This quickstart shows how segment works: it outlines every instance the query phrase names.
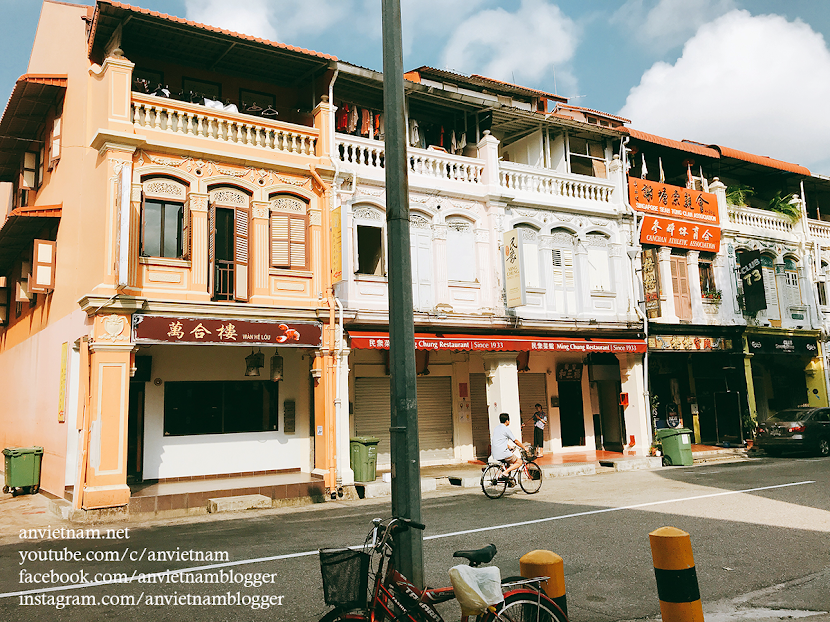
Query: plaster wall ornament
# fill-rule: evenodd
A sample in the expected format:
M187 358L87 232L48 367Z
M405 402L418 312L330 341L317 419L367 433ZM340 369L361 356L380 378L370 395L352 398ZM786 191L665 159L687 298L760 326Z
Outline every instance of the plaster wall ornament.
M569 232L563 231L556 231L555 229L551 236L552 241L557 245L573 245L575 240L575 236Z
M237 206L248 206L248 196L244 193L238 190L230 188L220 188L210 191L210 198L213 203Z
M431 221L423 216L415 214L410 213L410 227L416 229L430 229L431 225Z
M528 227L520 227L521 237L522 240L532 242L538 240L538 235L536 230Z
M189 204L191 212L207 212L208 208L208 195L191 193L189 195Z
M258 218L265 219L269 217L269 208L266 206L254 206L252 209L252 214L253 218Z
M169 179L161 178L151 178L143 183L143 190L146 197L177 200L183 201L186 196L186 187L182 184Z
M315 226L321 225L322 214L321 210L309 210L309 224Z
M272 211L289 212L300 214L305 214L307 210L307 203L294 197L283 196L275 198L271 201L270 206Z
M553 236L547 235L539 235L539 250L545 250L553 248Z
M443 224L435 224L432 226L433 232L433 238L437 240L446 240L447 236L448 226Z
M610 223L607 219L597 218L589 218L589 222L594 225L599 226L606 226Z
M621 244L610 244L609 256L614 257L621 257L623 254L623 248Z
M384 218L382 214L379 210L373 208L367 207L360 207L354 210L354 218L357 219L379 221L383 222Z
M126 326L126 321L124 317L116 314L112 314L107 316L102 317L101 321L103 332L100 336L100 339L112 341L114 342L120 339L123 332Z
M557 214L559 220L567 222L571 222L572 221L574 217L572 214L561 213Z
M475 229L475 236L477 242L488 242L490 238L490 233L488 229L484 228Z
M131 202L140 202L142 198L142 194L143 188L142 184L133 184L131 190Z
M468 231L472 229L472 223L466 219L456 218L447 219L446 226L447 228L460 232Z

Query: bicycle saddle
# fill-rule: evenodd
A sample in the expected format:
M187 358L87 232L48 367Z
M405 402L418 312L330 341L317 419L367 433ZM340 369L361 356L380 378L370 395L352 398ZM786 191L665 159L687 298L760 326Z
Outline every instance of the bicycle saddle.
M453 553L453 557L458 557L468 559L474 567L475 566L484 563L489 563L495 556L497 552L496 545L490 544L482 548L474 550L457 551Z

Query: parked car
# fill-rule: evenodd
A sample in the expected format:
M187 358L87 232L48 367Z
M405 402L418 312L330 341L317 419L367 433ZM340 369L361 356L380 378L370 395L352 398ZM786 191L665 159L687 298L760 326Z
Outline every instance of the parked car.
M768 455L776 456L785 451L810 451L822 456L830 456L830 408L794 408L781 411L759 424L757 432L756 446L764 450Z

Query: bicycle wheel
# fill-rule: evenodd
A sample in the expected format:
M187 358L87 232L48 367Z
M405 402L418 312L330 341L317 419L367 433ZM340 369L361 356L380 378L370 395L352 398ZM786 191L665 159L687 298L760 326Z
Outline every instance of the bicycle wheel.
M504 493L507 485L506 481L500 479L501 469L498 465L490 465L483 472L481 480L481 486L484 493L488 498L495 499L500 498Z
M552 600L543 594L532 590L521 589L507 594L504 601L496 607L496 614L489 613L481 617L481 622L568 622L568 618Z
M368 622L369 618L364 611L356 611L346 612L340 609L335 609L329 612L318 622Z
M530 494L535 494L541 489L543 474L541 468L534 462L531 461L526 463L519 469L518 478L520 486L525 493Z

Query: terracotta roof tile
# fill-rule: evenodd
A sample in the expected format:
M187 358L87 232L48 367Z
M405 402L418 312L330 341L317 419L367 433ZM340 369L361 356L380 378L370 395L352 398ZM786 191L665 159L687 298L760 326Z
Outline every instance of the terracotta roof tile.
M611 119L625 123L630 123L630 120L619 116L589 108L567 104L558 104L556 108L566 108L580 111L606 118Z
M722 156L740 160L768 167L808 176L811 176L811 172L805 167L795 164L763 156L756 155L730 148L717 145L711 145L721 151Z
M716 159L720 158L720 154L718 150L712 148L704 145L683 141L678 141L647 133L632 128L628 128L631 137L643 141L704 156Z

